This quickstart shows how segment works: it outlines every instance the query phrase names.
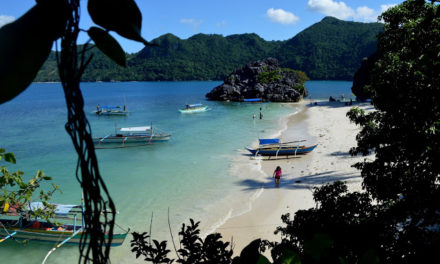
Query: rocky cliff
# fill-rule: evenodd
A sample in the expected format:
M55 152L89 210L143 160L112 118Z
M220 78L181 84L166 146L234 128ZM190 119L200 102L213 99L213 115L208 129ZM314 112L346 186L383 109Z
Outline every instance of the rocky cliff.
M224 79L224 83L216 87L210 92L205 95L209 100L230 101L243 101L244 99L259 98L263 101L268 102L297 102L309 94L304 85L306 78L305 73L284 68L280 68L277 59L270 58L250 63L241 68L236 70Z

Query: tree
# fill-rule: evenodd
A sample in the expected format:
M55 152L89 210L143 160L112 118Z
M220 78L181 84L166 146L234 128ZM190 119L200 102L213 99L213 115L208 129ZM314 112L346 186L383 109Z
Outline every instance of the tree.
M438 199L440 195L439 190L440 160L440 109L438 104L440 91L440 12L438 1L408 0L382 14L381 18L385 21L385 32L379 36L377 60L371 73L371 81L372 101L377 111L367 113L355 108L348 114L350 119L361 126L361 132L357 135L358 146L351 150L351 154L367 154L374 151L375 159L371 161L366 160L355 165L361 170L364 188L380 203L387 204L388 222L391 227L394 222L396 238L389 256L393 261L404 263L417 262L435 254L435 248L440 245L440 233L438 228L432 228L440 223Z
M80 0L37 0L36 5L20 18L0 29L0 103L10 100L25 90L32 81L50 53L53 42L61 39L61 52L56 54L58 69L65 96L68 113L68 120L65 127L71 138L78 155L77 170L76 174L83 190L85 209L84 215L86 228L81 238L80 249L80 262L108 263L109 259L110 248L116 210L110 195L100 174L89 124L83 109L84 101L79 87L82 74L93 56L86 57L88 42L80 52L77 47L77 37L80 32L79 23L80 16L79 12ZM88 11L92 19L99 27L92 27L86 31L99 49L119 65L125 66L125 53L117 42L108 32L113 31L121 36L150 45L140 36L142 16L134 0L88 0ZM105 239L105 232L109 232L109 239ZM107 209L111 213L102 215Z
M54 216L54 206L49 203L53 193L60 188L51 182L52 189L48 191L39 190L39 199L42 203L44 207L36 210L28 210L31 201L35 192L38 190L43 182L51 180L51 177L45 175L43 171L38 170L35 176L26 183L22 178L23 172L19 170L15 172L9 172L6 166L2 165L0 168L0 209L3 212L9 212L13 210L17 213L22 215L25 214L28 219L34 218L33 219L41 218L50 222L52 217ZM0 148L0 161L4 161L13 164L17 162L14 154L10 152L6 152L4 149Z
M432 3L426 3L422 0L411 0L403 3L382 14L382 19L386 22L385 31L379 38L378 50L379 56L372 73L371 89L374 93L372 98L376 111L366 114L359 110L353 110L349 115L352 120L361 126L362 130L358 137L358 147L352 149L353 154L366 154L374 150L377 158L371 162L366 161L356 165L361 169L365 188L380 200L394 199L401 195L408 197L415 197L437 191L440 169L439 165L440 157L439 132L440 109L438 103L440 87L440 13L438 4Z
M424 263L436 257L440 242L439 190L440 162L439 127L440 113L438 103L440 91L440 12L438 1L408 0L380 15L385 23L385 30L378 38L377 60L371 70L371 83L368 89L372 94L372 100L375 110L367 112L355 107L348 113L348 117L362 128L357 137L358 145L350 150L352 155L375 153L354 166L361 170L365 193L346 193L346 188L338 182L315 190L314 195L317 207L297 212L293 220L287 215L282 218L287 227L277 228L283 236L282 244L273 243L272 256L278 260L280 252L287 249L295 250L299 253L303 263ZM310 251L310 245L319 245L320 251Z

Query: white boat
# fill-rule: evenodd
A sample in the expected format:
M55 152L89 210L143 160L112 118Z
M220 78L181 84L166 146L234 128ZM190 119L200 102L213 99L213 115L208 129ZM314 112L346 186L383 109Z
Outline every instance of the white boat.
M100 106L98 103L97 110L94 112L98 115L117 116L125 116L129 113L128 112L125 105L121 108L120 106Z
M207 111L208 107L204 105L200 104L187 104L185 108L186 109L180 109L178 110L182 113L194 113Z
M171 134L163 132L157 129L151 125L149 126L129 127L119 128L115 133L109 134L103 137L92 138L94 142L96 148L119 148L139 146L148 145L154 143L167 141L171 138Z

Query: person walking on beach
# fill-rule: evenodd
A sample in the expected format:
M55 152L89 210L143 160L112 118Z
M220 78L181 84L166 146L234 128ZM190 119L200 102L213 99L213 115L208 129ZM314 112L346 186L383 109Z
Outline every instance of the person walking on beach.
M273 178L275 178L275 183L276 187L279 187L280 179L282 175L282 171L280 166L277 166L273 174Z

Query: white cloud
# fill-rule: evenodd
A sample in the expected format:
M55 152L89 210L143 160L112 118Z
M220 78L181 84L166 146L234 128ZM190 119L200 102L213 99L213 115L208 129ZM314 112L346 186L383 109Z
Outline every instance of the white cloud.
M11 16L5 15L0 15L0 27L2 27L2 26L11 22L15 20L15 18Z
M299 21L299 17L295 16L293 13L286 11L282 9L277 9L271 8L267 10L266 14L270 19L273 22L284 24L291 24L295 23Z
M397 4L391 4L381 5L381 10L375 10L370 8L366 6L362 6L355 9L352 8L342 1L338 2L334 0L308 0L308 8L313 11L321 13L326 15L335 17L339 19L348 19L350 18L356 21L367 22L377 22L380 14L385 11L391 7L395 6Z
M355 13L353 17L356 20L364 22L373 22L377 21L378 13L378 12L372 9L365 6L363 6L357 8Z
M193 29L193 31L197 31L199 26L202 24L203 24L203 20L197 20L193 18L187 19L188 18L186 18L180 19L179 23L190 25Z
M390 8L395 6L398 4L389 4L385 5L381 5L381 13L385 12L386 11Z
M349 17L353 17L355 14L354 10L348 6L343 2L337 2L330 0L309 0L308 5L311 10L319 12L329 16L332 16L341 19L345 19Z

